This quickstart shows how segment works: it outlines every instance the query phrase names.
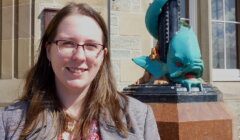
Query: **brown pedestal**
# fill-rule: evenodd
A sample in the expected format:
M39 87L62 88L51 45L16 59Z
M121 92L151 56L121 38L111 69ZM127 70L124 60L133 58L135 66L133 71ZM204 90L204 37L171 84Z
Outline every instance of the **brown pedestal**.
M201 102L199 103L193 102L189 103L148 103L153 109L158 126L160 135L162 140L232 140L232 120L230 116L227 112L222 102Z

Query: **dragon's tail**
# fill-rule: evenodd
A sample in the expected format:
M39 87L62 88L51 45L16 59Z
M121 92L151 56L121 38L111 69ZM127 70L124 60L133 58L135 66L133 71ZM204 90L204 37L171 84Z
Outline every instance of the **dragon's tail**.
M158 37L158 30L155 29L158 29L158 18L160 14L162 11L163 6L167 3L168 0L154 0L151 4L147 10L145 18L145 22L147 29L151 35L157 39Z

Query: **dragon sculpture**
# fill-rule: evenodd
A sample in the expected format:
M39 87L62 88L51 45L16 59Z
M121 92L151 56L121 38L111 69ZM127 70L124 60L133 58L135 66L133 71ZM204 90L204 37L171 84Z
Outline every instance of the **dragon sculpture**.
M154 0L152 4L149 7L146 14L145 21L147 29L152 36L158 40L158 45L152 50L152 54L149 56L143 56L132 59L134 63L145 69L145 74L151 75L152 79L159 79L164 77L168 79L172 83L177 83L182 85L186 87L190 92L192 87L198 87L201 92L203 88L202 85L203 81L201 78L204 68L203 60L202 60L198 42L197 38L191 27L184 25L180 22L180 0ZM154 55L156 57L151 57Z

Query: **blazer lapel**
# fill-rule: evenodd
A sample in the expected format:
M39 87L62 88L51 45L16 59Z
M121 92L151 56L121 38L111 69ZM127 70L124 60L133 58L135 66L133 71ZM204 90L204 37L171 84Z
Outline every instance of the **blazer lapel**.
M122 136L115 130L113 131L108 129L110 128L107 128L107 130L104 126L100 125L100 131L102 140L140 140L138 136L135 134L129 132L128 135L128 137L126 138Z
M105 110L105 111L100 113L99 120L100 133L102 138L102 140L139 140L139 137L134 133L129 131L128 133L128 137L126 138L119 133L118 134L117 128L116 128L114 123L110 116L109 112ZM122 120L122 122L126 124L127 123L126 118L127 117L123 117Z

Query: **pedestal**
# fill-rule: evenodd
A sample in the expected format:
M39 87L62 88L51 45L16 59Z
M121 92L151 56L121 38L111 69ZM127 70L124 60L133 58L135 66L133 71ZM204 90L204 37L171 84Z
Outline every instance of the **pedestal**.
M136 85L134 86L130 86L124 89L124 91L131 96L149 104L152 108L156 119L160 135L162 140L232 140L232 120L230 116L227 112L221 99L221 94L218 90L214 88L209 85L204 85L203 91L196 90L189 92L183 89L184 87L173 85L162 86L140 85Z

